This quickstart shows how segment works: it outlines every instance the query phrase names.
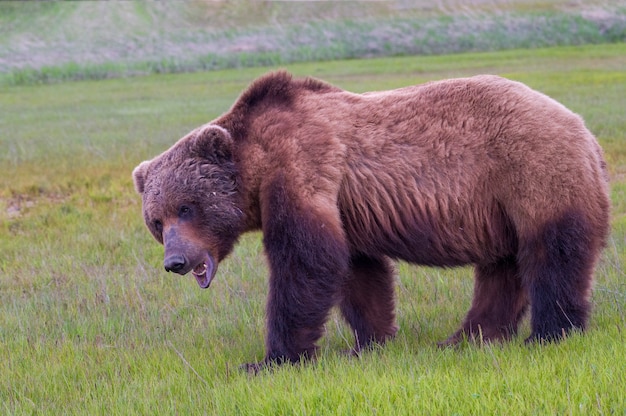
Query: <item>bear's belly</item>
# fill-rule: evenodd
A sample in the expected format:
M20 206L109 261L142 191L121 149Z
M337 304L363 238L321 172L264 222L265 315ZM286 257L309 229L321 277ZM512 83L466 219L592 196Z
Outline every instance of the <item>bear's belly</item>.
M499 209L494 209L487 219L468 210L460 210L455 217L447 216L431 215L422 212L386 213L342 211L342 220L351 251L377 257L382 255L416 264L431 266L450 267L471 264L488 264L516 253L517 239L511 226Z

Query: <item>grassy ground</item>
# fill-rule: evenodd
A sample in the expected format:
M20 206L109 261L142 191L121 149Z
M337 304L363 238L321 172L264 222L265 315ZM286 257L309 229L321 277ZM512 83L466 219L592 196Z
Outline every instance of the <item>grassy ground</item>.
M625 338L626 317L626 122L623 116L626 93L626 44L616 44L528 51L311 63L288 66L296 74L317 76L354 91L391 88L441 78L489 72L525 82L559 100L583 116L605 148L612 181L613 235L598 268L589 332L556 345L523 346L527 325L518 339L503 346L479 347L467 344L456 350L440 350L434 345L455 330L469 306L472 286L471 269L443 270L399 265L398 281L399 336L385 348L352 360L340 354L351 343L347 328L335 314L329 319L319 362L251 377L237 370L239 364L263 357L263 312L267 281L259 234L248 235L221 268L210 290L200 291L193 279L166 274L162 269L162 247L153 241L142 222L140 200L133 190L130 173L135 164L162 151L184 133L226 111L241 89L265 68L37 86L0 86L0 283L0 409L0 413L11 414L604 414L626 413Z
M589 0L584 2L521 0L425 0L302 2L239 0L235 1L151 2L140 1L108 2L0 2L0 83L11 84L47 83L68 80L99 79L141 74L186 72L267 65L283 65L296 62L368 57L441 54L465 51L480 51L626 41L626 4L621 0Z

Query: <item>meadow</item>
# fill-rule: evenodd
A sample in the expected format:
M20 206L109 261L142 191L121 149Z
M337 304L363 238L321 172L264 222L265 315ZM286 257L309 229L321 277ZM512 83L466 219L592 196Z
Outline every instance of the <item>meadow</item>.
M262 359L267 272L259 233L247 235L220 268L210 290L199 290L193 278L164 273L161 247L150 236L142 221L140 199L132 187L131 170L141 161L162 152L183 134L223 113L251 80L271 68L257 68L42 85L0 86L0 358L0 414L133 414L286 415L541 414L626 414L626 117L626 44L614 44L421 57L402 57L290 64L285 67L297 75L313 75L355 92L399 87L436 79L490 72L524 82L556 99L583 116L604 147L610 172L613 207L612 236L597 269L590 329L557 344L523 345L529 331L527 321L516 339L504 345L464 345L456 349L440 349L435 345L456 329L470 305L472 286L471 268L445 270L398 264L397 284L399 333L388 345L355 359L341 353L351 344L351 333L335 312L329 318L318 361L251 376L237 369L241 363Z

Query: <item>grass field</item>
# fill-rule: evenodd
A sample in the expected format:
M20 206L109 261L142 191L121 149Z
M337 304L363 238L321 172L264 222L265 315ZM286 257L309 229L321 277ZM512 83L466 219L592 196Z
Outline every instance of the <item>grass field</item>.
M238 370L239 364L263 357L263 318L267 276L259 234L247 235L221 268L210 290L200 291L193 279L166 274L162 268L162 249L151 237L142 222L140 197L134 193L130 174L135 164L164 150L186 132L226 111L239 92L265 68L30 86L0 86L0 357L0 414L257 414L345 414L411 415L416 414L626 414L626 135L626 44L617 44L427 57L406 57L288 65L295 74L317 76L354 91L395 88L428 80L481 73L495 73L519 80L554 97L583 116L604 147L610 170L613 207L612 236L598 269L589 331L556 345L524 346L527 324L513 342L500 346L463 345L460 349L438 349L435 344L455 330L469 307L472 287L471 269L442 270L398 265L398 337L384 348L354 359L342 356L351 339L348 329L335 314L329 319L318 362L252 377Z

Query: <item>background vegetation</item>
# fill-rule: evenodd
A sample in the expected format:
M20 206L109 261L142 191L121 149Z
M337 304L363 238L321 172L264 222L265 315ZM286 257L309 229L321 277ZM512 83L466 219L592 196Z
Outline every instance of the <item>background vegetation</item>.
M591 0L583 2L564 0L541 1L531 0L431 0L288 2L241 0L235 1L150 2L136 1L116 2L114 6L106 2L0 2L0 72L5 73L0 82L14 84L53 82L62 80L97 79L151 73L189 72L218 69L287 64L296 62L371 57L433 54L615 42L626 41L626 5L623 1Z
M398 265L398 337L385 347L354 360L340 353L352 342L348 329L335 313L328 322L318 362L251 377L237 370L239 364L263 357L263 313L267 281L259 234L247 235L221 267L210 290L200 291L193 279L166 274L162 269L162 250L142 224L140 200L133 190L130 173L135 164L164 150L186 132L226 111L243 88L268 67L39 85L10 82L0 86L0 358L0 413L16 414L625 414L626 259L626 145L625 141L626 47L624 43L539 49L286 64L296 75L314 75L353 91L386 89L447 77L494 73L521 81L552 96L583 116L604 147L610 170L613 207L612 236L598 269L589 331L555 345L525 346L522 341L529 331L526 323L519 338L508 344L440 350L434 345L455 330L469 307L472 288L471 269L446 270ZM439 3L440 8L405 11L424 17L448 15L480 20L493 13L580 10L559 1L543 6L521 1L494 1L463 9L460 3ZM18 5L0 3L0 31L10 22L12 35L50 36L72 29L65 24L41 35L37 29L67 6L55 2L27 4L39 12L26 16ZM270 11L302 25L295 6L274 9L273 2L253 19L233 6L220 9L226 23L215 30L251 30L273 20ZM364 18L397 18L384 4L367 5ZM333 2L320 20L333 13L338 20L355 13ZM71 47L65 55L80 68L91 64ZM153 17L160 10L143 7L149 3L114 3L120 11L131 4ZM126 65L125 59L115 56L96 65ZM618 10L614 4L585 3L596 10ZM123 18L119 26L110 26L112 38L128 25ZM59 68L63 60L57 57L44 65ZM164 38L176 32L168 25L162 28ZM189 15L205 22L210 17L199 13ZM13 69L4 66L4 74L13 78ZM258 7L256 3L245 3L242 9ZM96 25L96 18L82 23Z

